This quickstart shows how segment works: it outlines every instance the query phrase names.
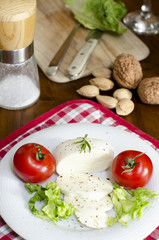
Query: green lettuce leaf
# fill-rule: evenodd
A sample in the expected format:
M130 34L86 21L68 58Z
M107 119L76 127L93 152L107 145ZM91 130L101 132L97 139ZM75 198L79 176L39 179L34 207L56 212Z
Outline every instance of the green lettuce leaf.
M58 222L59 218L66 219L72 215L75 211L75 208L70 204L64 201L61 196L61 192L59 187L56 183L52 182L46 184L46 187L42 187L42 186L37 184L35 185L28 183L26 183L27 192L31 194L34 193L34 196L30 198L29 203L29 207L32 213L38 217L43 219L52 220L55 224ZM37 201L42 202L43 206L38 210L35 206L35 205Z
M143 188L138 188L133 191L131 190L127 190L120 186L119 186L115 183L114 182L114 187L112 192L110 194L111 199L113 204L116 215L115 217L109 217L106 223L109 227L113 225L117 222L121 223L122 226L127 226L130 220L137 219L141 218L143 214L146 207L150 206L150 199L154 199L159 197L159 194L156 194L156 192L149 189Z
M120 34L124 33L126 30L121 26L120 21L125 15L127 12L126 8L123 2L119 0L118 1L112 0L65 0L65 2L69 9L73 12L75 19L79 22L85 27L92 30L98 29L102 31L111 31Z

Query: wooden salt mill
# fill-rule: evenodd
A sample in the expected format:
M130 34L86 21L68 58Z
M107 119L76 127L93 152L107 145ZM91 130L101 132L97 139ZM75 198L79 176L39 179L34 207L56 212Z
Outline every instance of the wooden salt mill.
M11 109L15 110L20 109L27 107L31 105L38 100L40 93L39 80L38 71L34 55L34 49L33 44L36 22L36 15L37 9L36 4L36 0L0 0L0 88L2 92L0 95L0 107Z

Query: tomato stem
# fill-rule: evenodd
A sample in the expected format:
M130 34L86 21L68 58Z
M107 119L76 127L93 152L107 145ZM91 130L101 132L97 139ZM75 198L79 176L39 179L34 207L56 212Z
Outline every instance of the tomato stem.
M35 148L38 148L38 151L36 153L36 160L40 160L38 161L44 160L46 154L45 154L41 152L42 150L40 146L38 146L34 145Z
M135 166L141 163L142 162L135 162L136 158L137 158L144 154L145 153L140 153L142 154L139 154L132 159L128 158L125 159L125 162L128 164L126 166L122 166L123 169L127 169L123 171L122 174L126 172L131 172L134 168Z

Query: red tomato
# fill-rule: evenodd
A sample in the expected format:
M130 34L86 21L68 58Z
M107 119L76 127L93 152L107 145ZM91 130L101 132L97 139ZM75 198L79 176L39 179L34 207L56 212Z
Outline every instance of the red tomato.
M28 143L23 145L16 151L16 152L14 156L13 163L16 174L23 180L26 182L36 183L41 182L45 180L51 176L54 172L55 171L56 163L54 158L50 151L48 150L44 147L39 144L33 143Z
M142 187L147 184L150 180L152 175L153 170L153 166L151 161L149 157L146 154L139 151L132 150L128 150L122 152L115 157L112 164L112 175L116 183L127 188L129 188L134 189L138 187Z

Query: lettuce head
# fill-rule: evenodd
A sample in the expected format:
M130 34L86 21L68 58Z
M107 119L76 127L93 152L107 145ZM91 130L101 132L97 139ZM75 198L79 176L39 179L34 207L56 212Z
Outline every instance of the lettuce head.
M123 2L119 0L118 1L112 0L65 0L65 2L67 6L73 13L76 20L81 23L84 27L89 29L92 30L98 29L102 31L109 31L114 32L118 34L123 34L126 30L121 25L120 20L124 17L127 12L127 10Z

